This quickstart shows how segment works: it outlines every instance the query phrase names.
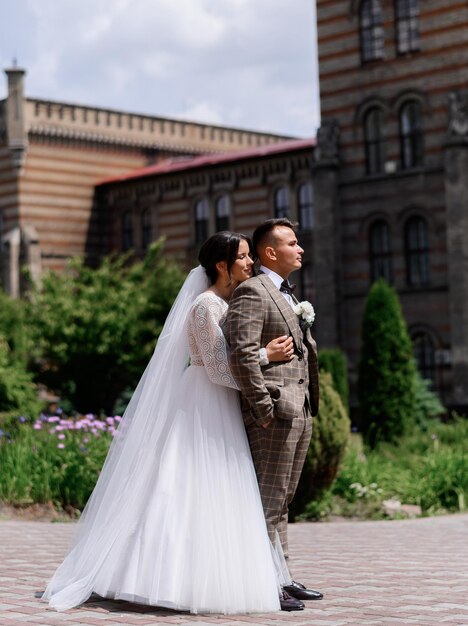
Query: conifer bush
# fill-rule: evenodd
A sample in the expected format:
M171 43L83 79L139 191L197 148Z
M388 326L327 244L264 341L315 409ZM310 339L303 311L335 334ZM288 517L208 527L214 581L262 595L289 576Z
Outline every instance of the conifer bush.
M349 400L349 391L346 360L344 353L339 349L330 349L320 351L318 355L319 364L319 368L331 374L334 387L340 396L345 408L348 408Z
M322 370L320 374L319 384L320 402L318 415L313 418L313 429L311 441L299 484L293 501L290 507L290 513L292 518L303 512L309 502L320 499L333 482L338 472L341 461L344 455L350 434L350 420L339 395L333 385L331 374Z
M362 345L359 369L359 382L358 387L360 410L360 424L366 443L374 448L379 441L397 442L410 428L415 423L416 399L416 370L411 341L409 337L396 292L382 278L371 286L364 310L362 329Z
M416 424L423 430L427 429L430 421L445 414L446 410L442 404L438 395L431 387L431 381L423 378L418 370L416 373L416 396L415 419Z

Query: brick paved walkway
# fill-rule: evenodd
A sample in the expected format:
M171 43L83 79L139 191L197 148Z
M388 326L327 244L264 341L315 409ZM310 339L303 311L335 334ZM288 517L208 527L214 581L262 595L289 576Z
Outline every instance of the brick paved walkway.
M291 525L290 529L292 565L296 578L325 593L325 600L309 603L305 611L248 616L194 616L121 602L114 602L98 599L90 601L80 608L62 613L51 611L34 596L45 584L63 555L74 530L73 524L55 524L36 522L0 521L0 626L15 626L37 624L49 626L69 625L138 626L157 624L247 626L322 626L399 624L438 625L468 624L468 532L468 514L435 518L385 522L353 522Z

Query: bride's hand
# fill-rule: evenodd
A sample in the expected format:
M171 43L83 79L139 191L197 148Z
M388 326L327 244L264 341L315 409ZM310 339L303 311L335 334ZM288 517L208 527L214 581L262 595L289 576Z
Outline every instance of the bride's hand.
M294 352L293 338L289 336L282 336L273 340L267 344L266 349L267 355L270 362L290 361L293 358Z

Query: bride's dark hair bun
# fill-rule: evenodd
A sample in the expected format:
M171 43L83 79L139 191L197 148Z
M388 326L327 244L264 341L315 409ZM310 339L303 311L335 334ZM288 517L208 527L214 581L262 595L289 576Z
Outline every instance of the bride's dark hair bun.
M205 241L201 247L198 257L199 262L204 268L211 282L215 284L218 274L216 264L221 261L225 261L227 265L227 269L229 274L237 256L240 243L243 240L247 242L249 246L249 250L252 251L251 240L242 234L228 231L220 231Z

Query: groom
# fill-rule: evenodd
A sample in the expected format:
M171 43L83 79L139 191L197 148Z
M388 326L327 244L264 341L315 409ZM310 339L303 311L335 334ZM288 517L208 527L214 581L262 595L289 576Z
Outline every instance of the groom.
M316 344L303 320L302 327L293 307L296 302L287 279L290 273L301 268L303 249L299 246L293 224L286 218L268 219L256 229L253 235L254 250L261 264L259 275L240 284L231 298L224 330L231 349L231 367L241 391L242 411L257 475L269 536L273 543L278 532L285 555L288 559L288 542L287 535L288 507L295 493L306 456L312 432L312 416L318 412L318 374ZM300 610L305 607L301 600L314 600L323 598L322 593L308 589L302 584L293 581L290 585L285 586L281 604L283 610ZM286 334L293 338L294 348L289 361L270 363L264 358L259 359L259 350L273 339Z

